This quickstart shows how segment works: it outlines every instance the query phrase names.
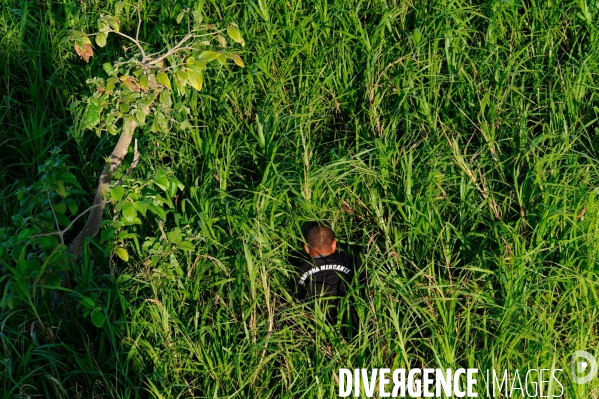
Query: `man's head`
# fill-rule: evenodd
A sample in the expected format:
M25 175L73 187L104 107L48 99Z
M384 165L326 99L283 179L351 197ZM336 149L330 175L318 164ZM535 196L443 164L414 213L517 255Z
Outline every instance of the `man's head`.
M334 253L336 249L336 241L334 237L334 232L329 227L322 225L317 222L312 222L307 225L304 231L304 233L306 244L304 245L305 251L313 257L321 255L324 256Z

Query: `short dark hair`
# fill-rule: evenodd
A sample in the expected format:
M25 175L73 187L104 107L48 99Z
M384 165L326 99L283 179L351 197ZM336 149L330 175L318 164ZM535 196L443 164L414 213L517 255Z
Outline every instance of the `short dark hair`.
M330 228L317 222L311 222L307 224L304 230L304 235L307 245L311 248L327 248L331 246L333 241L335 238L333 230Z

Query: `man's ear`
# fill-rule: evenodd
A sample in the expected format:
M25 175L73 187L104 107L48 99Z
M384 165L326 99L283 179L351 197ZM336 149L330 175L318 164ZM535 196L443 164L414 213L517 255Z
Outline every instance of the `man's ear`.
M331 248L334 253L336 250L336 245L337 243L335 239L334 238L331 244Z
M304 248L306 252L306 253L310 254L310 252L309 248L307 244L304 244Z

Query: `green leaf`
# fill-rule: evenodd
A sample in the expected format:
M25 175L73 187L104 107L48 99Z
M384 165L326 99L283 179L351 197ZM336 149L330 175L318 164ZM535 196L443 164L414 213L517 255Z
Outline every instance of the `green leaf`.
M176 23L179 24L181 23L181 21L185 15L185 11L181 11L177 16L176 19Z
M153 213L158 216L161 220L166 221L166 212L162 208L151 203L148 203L148 209Z
M141 88L144 90L146 90L148 86L148 76L147 74L143 74L142 76L141 74L140 80L139 78Z
M22 301L21 298L20 298L16 296L12 296L8 298L7 303L8 307L12 310L20 305Z
M184 185L174 176L169 177L169 189L168 191L171 198L175 196L177 192L177 188L181 189L182 190L184 189Z
M171 89L171 84L168 75L164 72L158 72L157 77L158 82L169 89Z
M38 237L36 240L42 250L50 250L55 248L58 244L58 240L57 236L44 236L42 237Z
M195 24L201 24L203 17L200 11L198 10L193 10L192 13L194 20Z
M160 187L163 191L167 191L168 187L168 179L164 170L160 170L158 171L157 171L155 176L153 180L154 183Z
M107 241L114 235L114 229L112 228L108 228L101 231L101 240L102 242Z
M111 64L107 62L108 63L104 63L103 66L104 71L110 76L114 76L115 74L114 68L113 68ZM114 84L113 85L114 87Z
M100 47L105 47L107 39L107 33L105 32L101 32L97 34L95 38L96 44Z
M60 274L55 274L50 276L49 281L50 285L54 286L55 287L60 287L62 283L62 278Z
M123 216L123 220L124 220L126 224L135 224L136 222L137 214L137 210L136 210L134 205L129 203L127 203L122 209L121 211Z
M242 45L243 47L245 44L245 42L242 36L238 27L234 25L229 25L227 28L227 32L230 37L236 42Z
M221 54L218 52L210 50L206 50L200 54L200 58L208 62L218 58Z
M59 180L58 180L54 182L54 189L60 196L64 198L65 197L69 194L68 193L66 189L63 181Z
M169 124L167 119L166 118L163 113L159 112L157 112L154 118L151 130L154 132L162 132L167 133L169 128Z
M206 69L206 60L201 58L195 60L194 67L198 67L201 70Z
M112 199L116 201L120 201L123 197L125 192L125 189L121 186L118 186L111 188L110 191Z
M30 229L24 229L20 231L17 237L17 240L20 242L24 241L28 239L33 235L33 231Z
M160 93L160 104L165 108L169 108L173 105L172 104L171 92L165 90Z
M108 125L106 128L108 132L112 135L116 135L118 131L117 130L116 126L112 125Z
M83 297L81 301L81 304L85 307L89 309L93 309L95 306L95 300L89 297Z
M145 217L148 208L146 203L143 201L136 201L134 204L135 207L137 211Z
M98 328L101 328L103 325L105 321L105 317L104 313L100 311L101 312L96 312L92 313L91 318L92 323Z
M414 29L412 36L411 36L413 43L417 45L421 40L422 36L421 32L419 28L415 28L417 29Z
M181 249L187 251L194 251L195 249L195 247L192 242L185 240L187 241L183 241L178 245L179 249Z
M139 109L135 109L133 112L133 115L135 119L139 126L141 126L145 125L145 121L146 117L145 113Z
M179 244L182 240L182 234L180 228L176 227L171 232L167 233L167 237L169 240L170 241L176 244Z
M59 204L54 204L53 207L56 213L59 214L65 214L67 209L66 204L62 203L57 203Z
M70 219L63 214L61 213L57 213L56 216L60 226L65 227L67 227L70 223L71 222Z
M188 80L188 75L187 71L183 69L179 69L176 73L176 75L180 85L184 87Z
M219 55L218 60L221 65L225 65L226 63L226 56L224 54L220 54L222 55Z
M117 247L114 252L117 256L123 260L123 261L128 262L129 258L129 256L128 252L125 248L121 247Z
M110 77L107 81L106 90L111 93L114 91L115 85L120 81L115 77Z
M83 117L83 121L86 127L90 129L94 127L99 124L100 120L100 114L102 110L101 105L94 102L90 102Z
M77 181L76 177L71 172L65 171L60 174L60 179L66 182L71 183L76 186L80 188L82 188L81 187Z
M77 213L78 207L77 203L75 201L69 200L65 200L64 202L66 203L68 207L71 214L71 215L75 215Z
M193 65L195 64L195 60L194 57L188 57L186 61L187 65Z

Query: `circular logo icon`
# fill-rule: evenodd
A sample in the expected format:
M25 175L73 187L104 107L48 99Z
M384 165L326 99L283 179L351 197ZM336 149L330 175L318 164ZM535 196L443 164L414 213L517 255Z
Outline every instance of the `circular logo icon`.
M571 376L574 383L579 384L585 384L592 380L596 375L598 371L598 368L596 360L589 352L585 351L577 351L573 353L571 360Z

